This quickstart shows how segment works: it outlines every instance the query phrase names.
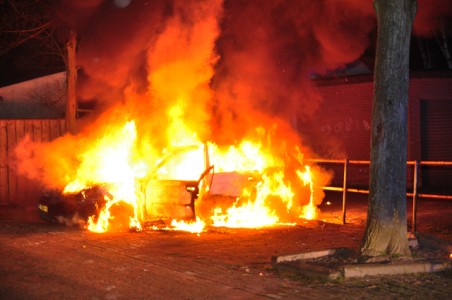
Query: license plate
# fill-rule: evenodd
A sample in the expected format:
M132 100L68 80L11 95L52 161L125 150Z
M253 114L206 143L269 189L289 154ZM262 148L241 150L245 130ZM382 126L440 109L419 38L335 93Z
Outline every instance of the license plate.
M39 204L38 207L38 209L44 212L48 213L48 207L47 205Z

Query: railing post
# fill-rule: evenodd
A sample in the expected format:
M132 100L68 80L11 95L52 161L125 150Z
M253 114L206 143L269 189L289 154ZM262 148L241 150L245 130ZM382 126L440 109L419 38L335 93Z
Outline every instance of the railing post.
M418 172L419 162L416 160L414 164L414 169L413 190L412 209L412 229L413 233L417 233L417 208L418 190L417 192L418 184Z
M348 159L345 159L344 164L343 184L343 188L342 205L342 224L346 224L346 202L347 184L347 173Z

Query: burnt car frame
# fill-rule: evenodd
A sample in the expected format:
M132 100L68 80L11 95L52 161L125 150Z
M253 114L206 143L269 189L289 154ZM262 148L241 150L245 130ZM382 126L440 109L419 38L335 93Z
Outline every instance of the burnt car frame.
M188 220L196 218L195 202L201 195L205 196L209 191L212 181L215 167L209 163L207 144L201 149L199 145L189 146L179 147L171 152L158 164L154 171L141 182L141 191L144 196L141 221L146 223L170 219ZM60 190L45 191L40 198L38 205L39 216L44 220L49 222L70 223L79 223L86 222L92 215L95 219L106 203L105 197L113 197L109 194L108 184L97 184L75 193L64 193ZM197 151L203 155L204 170L196 180L172 178L166 176L161 170L193 151Z

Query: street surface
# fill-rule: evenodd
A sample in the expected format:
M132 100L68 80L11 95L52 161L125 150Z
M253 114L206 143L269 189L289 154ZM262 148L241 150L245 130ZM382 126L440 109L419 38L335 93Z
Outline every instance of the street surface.
M334 282L304 278L296 274L276 272L271 266L271 257L310 251L344 247L358 249L364 229L366 208L365 200L359 199L350 203L346 225L340 225L340 203L334 202L323 210L320 220L308 221L297 226L283 226L265 229L239 229L211 228L199 235L183 232L145 230L141 232L122 232L98 234L74 227L46 223L40 220L33 209L2 208L0 215L0 299L359 299L405 298L416 299L447 299L452 292L452 272L365 278ZM440 236L450 238L452 220L445 224L433 225L442 217L450 216L452 203L441 202L436 216L430 208L419 206L419 229L435 231Z

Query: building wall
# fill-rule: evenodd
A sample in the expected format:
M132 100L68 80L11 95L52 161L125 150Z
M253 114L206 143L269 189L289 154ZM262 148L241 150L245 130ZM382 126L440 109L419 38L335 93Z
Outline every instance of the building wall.
M300 130L307 135L307 139L319 156L325 158L360 160L370 160L370 132L373 90L373 80L370 75L356 77L325 80L316 81L318 90L323 99L322 105L311 121L301 122ZM427 77L422 74L412 74L410 79L408 117L408 160L420 160L425 159L426 148L439 147L443 149L443 153L451 153L442 157L435 157L436 160L452 160L452 139L445 139L441 145L427 145L421 141L422 126L427 126L421 124L421 104L430 101L439 101L452 102L452 75L448 74L438 74L434 77ZM356 186L368 186L368 165L355 165L349 167L349 178ZM341 183L342 166L333 167L336 174L336 183ZM408 169L408 183L413 179L411 165ZM420 179L428 177L430 172L427 167ZM452 186L452 178L442 184Z

